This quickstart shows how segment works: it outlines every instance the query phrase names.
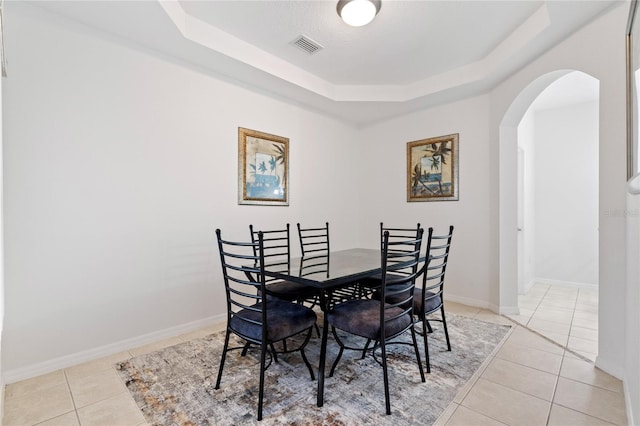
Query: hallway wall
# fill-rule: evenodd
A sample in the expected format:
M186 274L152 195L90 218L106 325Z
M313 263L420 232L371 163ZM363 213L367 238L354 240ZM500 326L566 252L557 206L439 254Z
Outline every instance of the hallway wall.
M598 285L598 277L598 108L597 101L549 109L534 111L534 130L535 147L534 160L535 236L534 273L536 281L548 283Z

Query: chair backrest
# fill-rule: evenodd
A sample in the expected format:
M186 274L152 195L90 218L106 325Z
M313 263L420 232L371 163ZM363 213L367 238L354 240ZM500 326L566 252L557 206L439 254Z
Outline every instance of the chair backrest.
M226 293L227 311L227 324L231 324L232 317L237 325L245 323L250 328L252 323L262 327L262 340L266 339L266 328L261 326L266 322L267 303L260 295L265 294L263 234L259 231L254 242L236 242L223 240L219 228L216 232ZM257 342L254 338L242 334L242 325L233 330L247 340Z
M327 221L324 227L308 228L302 228L299 222L297 226L301 249L303 257L307 259L317 255L322 256L326 255L329 251L329 225Z
M400 238L397 234L392 237L392 233L388 230L383 231L382 264L382 284L380 288L380 303L381 339L390 339L402 333L412 326L413 298L416 279L420 273L419 268L422 239L424 230L419 227L413 236L400 232L405 236ZM386 334L388 329L386 324L403 316L409 319L404 322L406 326L401 329L393 327L394 332L390 335Z
M428 236L426 242L426 253L427 263L425 272L423 276L422 283L423 294L428 298L439 297L442 302L445 276L448 260L454 227L450 225L448 234L442 235L433 235L433 228L429 228ZM428 291L431 295L427 295Z
M270 271L288 273L290 269L290 225L286 223L286 228L279 230L256 230L253 225L249 225L252 243L256 243L260 232L263 236L263 247L264 261L269 267ZM266 277L266 283L279 279L272 277ZM254 246L254 256L258 256L257 246Z
M384 251L384 235L385 231L389 233L389 245L388 249L392 255L388 258L394 262L404 262L402 254L408 254L409 258L411 258L413 250L403 242L417 239L421 228L418 222L415 228L407 228L387 227L386 228L382 222L380 223L381 253ZM399 270L393 274L404 274L409 273L407 270Z
M328 277L329 269L329 255L330 251L329 240L329 225L327 221L324 227L306 228L302 228L299 222L297 225L298 233L302 255L300 267L300 276L305 276L322 274Z

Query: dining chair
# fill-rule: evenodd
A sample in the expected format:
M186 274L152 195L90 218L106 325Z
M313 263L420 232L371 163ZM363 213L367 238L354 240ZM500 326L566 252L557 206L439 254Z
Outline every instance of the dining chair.
M302 257L309 260L317 256L326 256L330 252L329 239L329 224L327 221L324 227L306 228L302 228L300 223L297 223L297 227L300 244L302 255Z
M388 230L390 241L395 241L393 240L401 241L408 238L416 238L420 229L420 223L417 223L416 228L386 227L384 226L383 222L380 222L380 230L381 252L382 252L384 241L384 232ZM374 291L381 286L381 275L378 273L361 280L359 284L361 292L365 296L370 296L373 294L378 295ZM388 284L395 279L398 274L402 275L403 271L398 271L389 274L387 278ZM396 248L394 249L392 244L391 250L402 250Z
M444 290L445 276L454 227L450 225L448 234L442 235L433 235L433 228L429 228L426 243L426 263L422 271L422 284L416 288L414 295L414 314L422 325L422 330L418 333L423 335L427 372L430 373L430 362L428 346L428 334L433 332L430 322L435 321L442 322L448 351L451 351L451 347L445 314L443 294ZM440 319L428 317L440 310Z
M413 346L422 382L426 381L420 357L412 316L413 306L412 302L420 255L423 230L418 228L417 235L391 238L388 230L383 231L383 238L381 262L381 285L379 289L381 296L379 300L371 299L362 299L352 300L336 305L325 314L333 335L340 348L330 371L332 377L345 349L361 351L371 351L375 360L382 365L385 394L386 414L391 414L387 359L387 344L409 344ZM347 346L338 335L336 329L365 339L364 348L360 347ZM412 343L392 340L408 331L411 333ZM388 301L387 296L405 295L394 303ZM393 275L393 289L387 285ZM379 348L381 352L381 359L377 359L376 352ZM368 344L375 342L371 349Z
M240 348L245 354L249 345L259 345L260 352L258 410L257 419L262 421L265 371L270 365L272 360L279 361L273 344L298 335L302 336L293 349L283 349L280 353L300 352L303 360L309 371L312 380L316 379L304 350L311 336L317 317L313 310L303 305L275 298L261 297L266 294L264 235L259 231L255 241L250 242L235 242L223 240L220 229L216 230L226 295L227 313L227 324L224 343L215 388L219 390L227 353ZM242 346L228 347L231 333L245 341Z
M287 223L284 229L263 231L255 229L253 225L249 225L252 242L256 243L258 234L262 231L264 246L264 258L271 271L288 273L290 266L290 225ZM311 287L302 284L271 277L266 277L266 291L269 296L278 298L283 300L299 302L309 301L314 304L319 291Z
M324 226L317 227L303 228L299 222L297 226L302 256L301 266L304 265L306 275L311 272L315 274L320 271L325 271L328 277L330 270L330 252L329 223L326 221ZM347 286L331 290L331 295L329 299L329 303L338 303L342 301L353 299L355 293L354 286ZM319 293L316 302L319 303Z

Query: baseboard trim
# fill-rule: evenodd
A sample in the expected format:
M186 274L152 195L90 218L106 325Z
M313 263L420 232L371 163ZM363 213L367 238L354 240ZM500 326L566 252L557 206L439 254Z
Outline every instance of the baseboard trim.
M519 309L517 306L513 307L508 307L496 305L488 302L476 299L460 296L449 294L445 294L444 300L484 309L487 309L495 313L503 315L515 315L519 314Z
M495 310L491 309L493 310L501 315L519 315L520 311L518 306L496 306Z
M470 306L493 310L488 302L483 301L462 296L459 296L445 293L445 298L444 296L445 301L449 301L464 304Z
M623 382L623 389L625 401L626 410L627 418L627 425L636 425L637 423L635 422L633 409L634 405L634 401L632 401L628 388L628 384L626 378Z
M567 281L539 278L535 278L534 281L536 283L546 284L551 285L569 287L579 288L592 289L598 289L599 286L596 284L583 283Z
M1 380L3 384L9 384L80 364L125 351L161 340L181 335L208 326L226 321L226 313L176 326L102 346L52 359L47 361L5 371L2 376Z
M619 379L624 381L625 372L624 368L614 363L612 363L604 359L600 356L597 356L595 362L595 366L607 373Z

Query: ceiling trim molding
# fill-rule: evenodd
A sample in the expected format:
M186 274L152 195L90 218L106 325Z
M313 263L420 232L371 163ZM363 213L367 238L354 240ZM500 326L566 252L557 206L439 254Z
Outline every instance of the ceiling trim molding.
M551 24L546 2L531 15L506 38L482 59L473 63L406 85L336 85L316 76L205 22L187 13L177 0L158 0L159 4L182 35L186 39L327 99L338 102L406 102L454 88L478 82L488 78L501 68L507 67L511 58L521 49L541 35Z

